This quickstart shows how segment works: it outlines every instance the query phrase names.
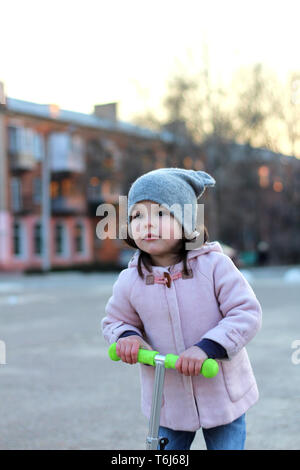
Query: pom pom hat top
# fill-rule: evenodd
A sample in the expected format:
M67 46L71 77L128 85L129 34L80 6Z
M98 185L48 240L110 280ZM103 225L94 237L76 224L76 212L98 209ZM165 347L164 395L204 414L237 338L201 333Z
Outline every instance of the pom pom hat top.
M184 228L185 234L188 238L193 238L199 233L196 231L197 215L197 201L204 192L206 187L214 186L217 181L207 173L203 171L188 170L180 168L161 168L149 172L137 178L130 188L128 195L128 225L130 222L130 216L135 204L144 200L149 200L162 205L173 215Z

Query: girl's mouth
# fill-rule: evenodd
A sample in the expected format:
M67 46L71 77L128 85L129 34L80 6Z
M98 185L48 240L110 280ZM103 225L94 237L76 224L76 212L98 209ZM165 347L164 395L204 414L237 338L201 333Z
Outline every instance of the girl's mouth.
M146 241L151 241L159 239L159 237L157 237L151 234L149 234L143 239Z

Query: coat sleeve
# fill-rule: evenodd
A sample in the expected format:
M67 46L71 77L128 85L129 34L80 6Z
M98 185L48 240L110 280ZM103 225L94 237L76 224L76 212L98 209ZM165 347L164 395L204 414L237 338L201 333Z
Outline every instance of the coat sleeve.
M124 269L119 275L113 286L113 290L112 295L109 299L105 307L105 312L106 316L102 319L101 324L102 332L105 339L110 344L118 340L118 339L122 333L128 330L134 331L141 336L143 336L143 324L138 314L133 307L130 300L130 295L131 285L128 281L127 269Z
M232 261L227 255L221 254L214 267L214 283L215 293L223 319L216 326L205 333L202 338L210 339L218 343L224 347L230 360L254 337L261 327L262 319L262 312L260 304L253 290L246 279Z

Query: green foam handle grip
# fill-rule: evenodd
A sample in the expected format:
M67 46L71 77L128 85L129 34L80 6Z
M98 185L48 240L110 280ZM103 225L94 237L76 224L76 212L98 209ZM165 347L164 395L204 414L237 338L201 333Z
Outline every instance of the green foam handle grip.
M208 378L212 378L214 377L218 374L219 368L218 363L213 359L207 359L203 362L202 367L200 372L204 377ZM175 369L175 365L177 360L179 356L177 355L171 354L167 354L165 360L165 367L167 368L171 368Z
M217 362L213 359L207 359L202 363L201 373L204 377L209 378L215 377L218 373L219 367ZM160 352L149 350L143 349L139 349L137 361L141 363L150 365L155 366L155 356ZM178 359L179 355L170 354L165 355L165 367L175 369L175 364ZM108 352L109 357L114 361L119 361L120 359L116 352L116 346L117 342L110 345Z
M138 359L137 357L138 362L145 364L149 364L150 365L155 366L155 362L154 359L157 354L159 354L159 352L151 350L141 349L139 349L138 354ZM120 359L116 352L116 342L110 345L108 352L110 358L114 361L119 361Z

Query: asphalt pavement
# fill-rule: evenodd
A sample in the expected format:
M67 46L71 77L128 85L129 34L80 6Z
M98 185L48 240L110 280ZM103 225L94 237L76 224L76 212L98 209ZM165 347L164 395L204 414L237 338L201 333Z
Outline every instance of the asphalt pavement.
M107 345L101 334L100 322L104 315L104 307L112 291L113 282L117 279L118 273L83 273L71 272L42 275L0 275L0 316L1 320L0 345L5 346L5 364L0 364L0 414L1 426L0 449L144 449L148 428L147 420L140 412L140 391L138 366L109 361L107 354ZM260 401L247 412L247 449L300 449L300 443L300 327L300 266L248 269L243 271L253 288L263 308L263 327L247 347L260 392ZM192 449L206 449L200 429L192 445Z

